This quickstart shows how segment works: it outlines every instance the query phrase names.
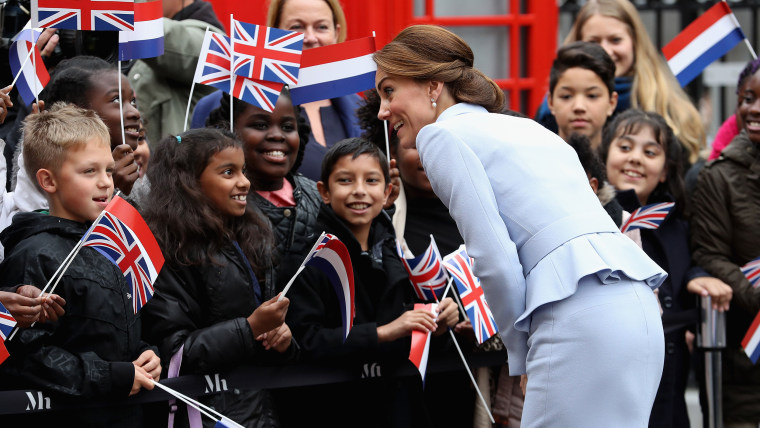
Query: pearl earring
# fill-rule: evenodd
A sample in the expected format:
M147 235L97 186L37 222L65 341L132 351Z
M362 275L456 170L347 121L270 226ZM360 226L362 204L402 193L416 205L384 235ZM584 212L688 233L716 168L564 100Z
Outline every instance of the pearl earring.
M437 106L436 100L432 98L431 99L431 103L433 108L436 108Z

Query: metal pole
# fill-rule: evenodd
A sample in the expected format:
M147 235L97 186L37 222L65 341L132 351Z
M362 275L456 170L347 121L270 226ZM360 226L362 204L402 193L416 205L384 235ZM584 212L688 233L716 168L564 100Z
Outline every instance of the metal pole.
M697 347L704 351L705 359L705 383L708 407L708 428L723 428L722 411L722 351L726 346L726 325L725 312L720 312L712 308L710 296L702 296L700 300L700 314L699 327L697 331Z

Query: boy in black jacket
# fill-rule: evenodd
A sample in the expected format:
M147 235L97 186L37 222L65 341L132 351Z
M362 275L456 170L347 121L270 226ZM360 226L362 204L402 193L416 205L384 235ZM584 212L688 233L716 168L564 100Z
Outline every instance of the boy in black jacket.
M385 157L374 144L358 138L342 140L330 149L323 160L322 179L317 185L323 200L318 220L323 231L336 235L346 246L353 265L355 289L355 316L352 330L344 344L338 300L326 276L316 269L308 268L300 275L291 291L291 304L287 321L300 345L305 358L355 370L356 378L380 376L403 364L410 364L407 359L410 347L410 337L413 330L431 331L439 335L458 322L457 307L450 298L442 300L437 316L422 310L413 310L414 294L406 272L396 253L393 229L389 218L382 208L391 191L388 165ZM297 400L299 412L288 417L304 417L312 423L324 422L334 426L427 426L419 379L411 378L377 378L356 381L349 386L332 384L299 390L309 400ZM365 366L373 368L368 376L362 376ZM299 422L289 421L291 426L299 426Z
M66 313L56 321L20 330L15 339L7 342L11 357L0 367L13 387L41 389L55 400L60 397L119 399L153 387L151 380L158 380L161 370L159 356L141 340L139 316L135 314L126 282L119 268L92 248L82 247L63 276L55 291L67 301ZM28 284L44 286L110 200L114 187L111 175L114 167L108 129L93 111L59 103L48 111L29 116L24 126L25 142L23 153L28 174L37 178L37 185L48 196L50 214L34 212L16 214L12 223L0 236L6 251L6 259L0 267L0 287ZM31 422L29 414L24 416L25 424L40 425L49 421L74 426L140 426L143 420L138 406L119 405L82 410L34 414L41 420Z

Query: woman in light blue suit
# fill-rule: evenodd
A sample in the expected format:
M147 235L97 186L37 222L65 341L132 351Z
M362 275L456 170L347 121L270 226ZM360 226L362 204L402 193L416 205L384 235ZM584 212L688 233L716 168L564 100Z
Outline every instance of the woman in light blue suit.
M473 52L461 38L438 26L411 26L375 55L377 89L382 99L378 118L389 121L403 146L417 149L434 191L447 206L462 235L507 348L511 375L528 374L523 426L604 427L646 427L660 378L664 359L663 333L658 306L652 290L659 286L667 275L629 239L620 233L595 196L574 150L555 135L531 120L496 114L503 107L504 95L494 82L473 67Z

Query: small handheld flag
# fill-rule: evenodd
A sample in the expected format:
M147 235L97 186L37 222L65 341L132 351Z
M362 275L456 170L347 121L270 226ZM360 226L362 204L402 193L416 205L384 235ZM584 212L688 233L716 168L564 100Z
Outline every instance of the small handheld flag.
M123 273L132 294L134 312L138 312L154 294L153 285L164 263L164 259L157 242L147 225L135 208L119 196L114 196L112 200L104 210L104 214L97 223L94 223L89 234L84 237L84 246L92 247L118 266Z
M412 330L411 345L409 359L418 369L424 382L429 354L429 346L430 344L431 332L425 332L418 330ZM414 310L422 309L431 312L434 316L438 315L436 311L437 307L437 303L430 303L426 304L418 303L414 305Z
M758 288L760 285L760 258L756 258L746 264L740 268L742 272L751 284L753 288Z
M727 53L735 46L746 38L736 18L725 1L719 1L688 26L670 42L662 50L669 67L681 85L684 86L690 82L704 70L707 66Z
M360 92L374 87L377 66L372 57L375 51L375 37L367 37L342 43L309 49L303 52L297 86L290 87L293 104L301 104L320 100L329 99Z
M16 321L7 309L0 302L0 364L10 356L5 346L5 341L11 333L16 325Z
M134 0L31 0L32 27L36 28L40 27L76 30L118 31L134 31Z
M281 83L255 80L233 75L233 82L231 86L230 60L231 54L229 38L225 36L207 30L205 35L194 78L194 83L200 83L218 88L248 103L261 108L269 112L273 110L283 86Z
M346 246L334 235L326 234L319 242L315 251L308 256L304 265L316 267L325 273L333 286L337 296L341 312L341 319L343 324L344 340L346 340L352 327L355 314L354 295L354 279L351 259Z
M396 242L397 252L410 278L410 280L419 299L429 301L437 301L440 299L448 280L448 277L442 263L442 258L432 235L428 249L421 255L413 258L406 258L399 241Z
M751 324L741 343L745 353L754 364L760 359L760 313L759 311Z
M19 76L16 85L17 90L26 104L31 104L36 98L49 81L50 77L41 57L39 49L35 44L40 35L40 31L31 28L30 24L28 23L18 35L9 50L9 61L12 72L14 76ZM31 61L27 60L31 53L32 48L34 59Z
M134 31L119 31L119 59L122 60L149 58L160 56L164 53L164 33L162 0L156 0L151 2L139 3L134 4Z
M464 244L459 249L444 258L444 265L453 279L458 291L467 315L471 322L474 332L479 344L481 344L498 332L498 328L486 300L478 278L474 274L472 270L472 259L468 256Z
M232 35L234 43L234 63L233 68L234 74L251 79L263 80L291 85L295 85L298 81L304 35L303 33L247 23L233 19Z
M640 229L655 229L659 228L663 221L664 221L675 204L672 201L667 203L660 203L643 206L635 210L628 219L621 227L621 232L624 233L631 230Z

